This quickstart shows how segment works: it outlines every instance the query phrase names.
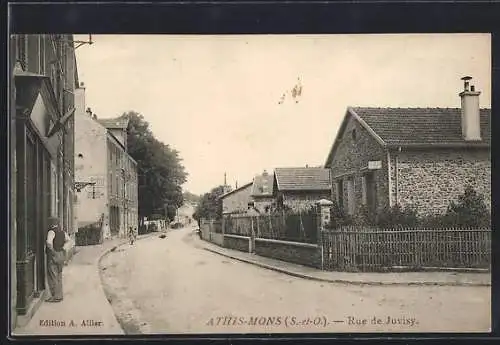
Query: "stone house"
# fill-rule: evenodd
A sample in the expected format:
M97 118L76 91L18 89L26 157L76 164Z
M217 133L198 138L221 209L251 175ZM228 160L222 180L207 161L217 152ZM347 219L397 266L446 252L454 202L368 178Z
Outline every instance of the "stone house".
M222 204L222 215L237 214L246 213L252 201L252 196L251 198L253 182L250 182L240 187L221 195L219 199L221 200Z
M330 170L318 167L299 167L297 168L276 168L274 173L273 188L273 193L276 200L277 208L287 207L296 212L301 212L306 210L313 206L321 199L331 199L331 188Z
M260 213L268 213L272 208L275 204L275 199L273 193L273 183L274 175L269 174L265 169L262 174L254 177L251 196L253 200L253 207Z
M491 119L491 109L479 109L479 93L469 84L470 77L465 77L464 90L459 94L462 108L348 108L324 166L331 170L333 195L339 206L350 215L355 214L360 206L365 205L370 211L377 211L384 207L398 204L402 207L413 206L420 214L431 214L445 211L450 203L463 193L466 185L470 185L485 197L486 204L491 209L491 163L490 159L491 143L490 123Z
M75 118L76 135L75 140L75 176L79 189L77 193L77 209L79 228L91 224L100 224L102 231L104 240L113 236L125 237L129 227L138 228L138 201L137 162L127 153L126 140L127 120L105 119L98 119L86 105L85 100L85 87L81 84L75 93L77 108Z
M28 321L43 300L46 292L45 241L48 217L57 217L74 242L75 226L73 207L74 187L73 153L74 147L74 90L78 84L78 75L73 38L72 34L56 35L20 35L10 35L9 63L10 71L9 89L10 133L10 229L12 266L10 271L11 293L11 326L22 325Z

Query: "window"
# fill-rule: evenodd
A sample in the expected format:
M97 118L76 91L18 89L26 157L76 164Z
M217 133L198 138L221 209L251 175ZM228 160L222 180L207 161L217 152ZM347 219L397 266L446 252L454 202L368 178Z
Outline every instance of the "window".
M357 138L357 136L356 129L352 129L351 134L353 140L355 141Z
M355 178L351 177L347 179L347 210L349 215L353 215L354 214L356 210L355 197L355 192L354 179Z
M336 195L337 201L338 206L340 210L343 210L344 206L343 200L344 198L344 187L343 180L341 179L337 181Z
M370 172L364 175L365 184L364 191L365 197L365 201L369 211L374 212L376 211L377 207L377 190L375 177L375 173L374 172Z
M16 62L20 63L23 69L26 69L27 65L27 35L17 35L16 38Z

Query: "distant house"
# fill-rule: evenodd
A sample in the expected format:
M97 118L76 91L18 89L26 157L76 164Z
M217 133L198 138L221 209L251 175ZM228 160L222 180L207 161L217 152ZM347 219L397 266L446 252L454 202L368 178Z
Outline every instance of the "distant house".
M128 153L126 144L128 119L98 119L86 106L85 87L81 86L75 89L75 100L76 104L75 119L75 177L78 187L75 204L78 217L78 227L83 228L90 225L102 224L102 232L104 240L111 237L126 237L129 227L138 228L138 184L137 163Z
M275 199L273 193L273 180L274 176L270 174L265 170L262 174L254 177L251 196L253 200L253 205L256 210L261 213L268 213L273 206Z
M240 213L246 213L252 200L251 196L253 183L251 182L224 194L220 198L222 201L222 211L223 215L233 214Z
M296 212L303 211L316 204L316 202L322 199L331 199L331 188L330 171L329 169L314 167L301 167L297 168L275 168L273 187L273 193L275 197L278 208L283 207L287 207Z
M403 207L409 205L426 214L445 211L450 202L464 192L465 186L469 184L485 197L486 204L491 208L491 164L490 160L491 140L490 126L491 118L491 109L479 109L479 95L469 83L469 78L465 78L464 90L460 93L462 108L348 108L325 164L331 171L334 198L348 214L355 214L361 204L374 212L385 206L398 204Z

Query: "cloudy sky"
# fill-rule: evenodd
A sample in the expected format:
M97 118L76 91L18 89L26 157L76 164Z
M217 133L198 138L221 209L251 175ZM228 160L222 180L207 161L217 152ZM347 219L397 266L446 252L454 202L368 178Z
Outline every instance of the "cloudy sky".
M180 151L189 177L184 189L197 193L203 193L223 182L225 171L230 185L249 183L255 174L287 166L323 165L347 106L404 107L460 107L459 94L463 87L462 75L474 76L473 83L481 93L480 107L491 107L491 43L489 34L450 34L445 35L270 35L194 36L152 35L92 35L94 44L81 46L76 52L80 80L86 84L86 104L101 118L116 117L127 111L134 110L144 115L156 137ZM291 96L291 89L300 82L302 91L296 102ZM75 39L89 39L84 35L76 35ZM285 100L279 104L285 92Z

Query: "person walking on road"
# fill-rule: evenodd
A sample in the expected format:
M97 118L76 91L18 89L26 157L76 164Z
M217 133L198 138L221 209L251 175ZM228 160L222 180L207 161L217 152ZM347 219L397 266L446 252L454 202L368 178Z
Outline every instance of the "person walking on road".
M136 233L133 228L134 227L129 227L129 241L131 245L133 245L136 239Z
M63 300L62 270L66 260L66 253L65 246L70 240L69 235L60 227L59 219L54 217L49 219L49 224L46 242L47 268L47 275L49 288L52 296L46 302L59 302Z

